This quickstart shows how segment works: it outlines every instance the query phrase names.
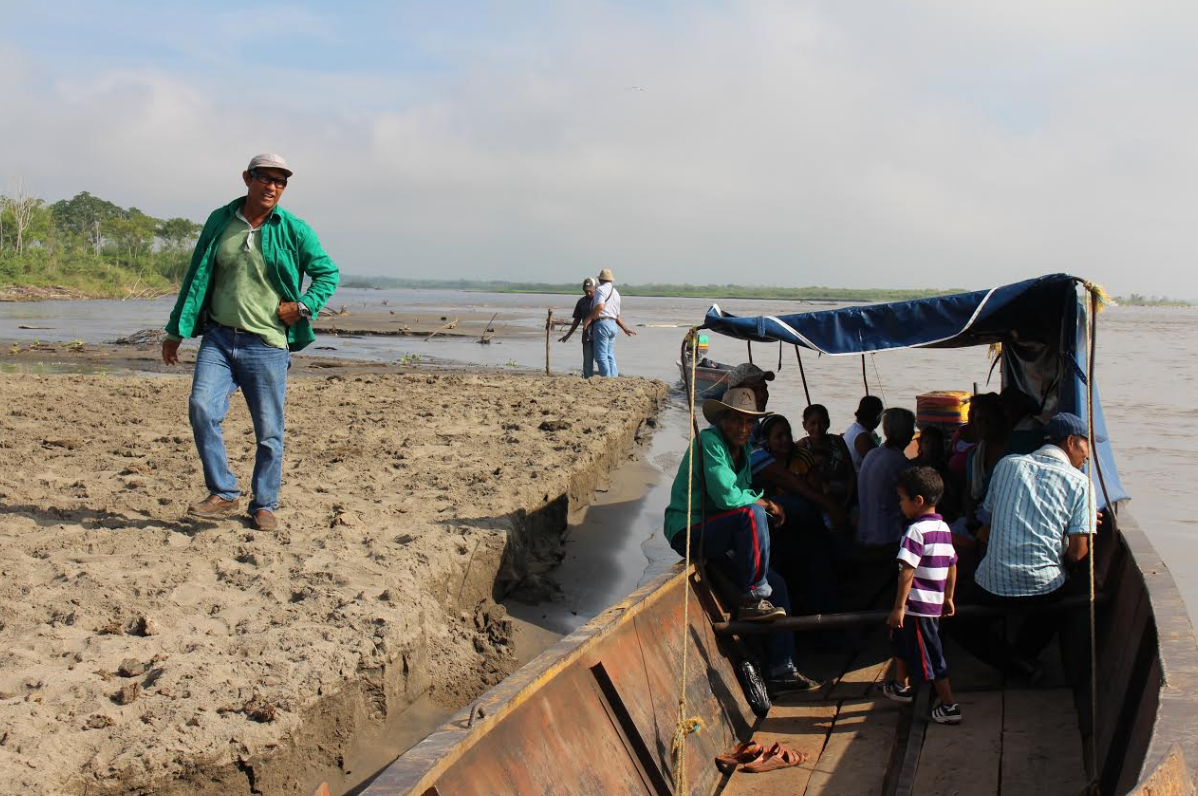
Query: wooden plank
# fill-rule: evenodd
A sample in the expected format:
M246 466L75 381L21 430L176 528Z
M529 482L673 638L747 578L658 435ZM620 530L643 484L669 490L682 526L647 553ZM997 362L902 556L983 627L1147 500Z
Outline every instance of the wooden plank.
M1039 796L1080 792L1087 782L1082 755L1082 744L1072 692L1067 689L1049 690L1007 690L1004 695L1001 774L1002 796Z
M1003 722L1003 695L1001 691L959 693L955 694L961 707L963 719L959 725L941 725L930 721L925 735L921 760L912 792L921 796L954 796L965 793L977 796L998 796Z
M983 662L968 652L953 640L950 634L941 634L944 645L945 657L949 667L949 674L954 692L972 692L1001 691L1003 684L1003 675L1000 670Z
M831 689L829 698L834 700L853 699L862 699L870 696L875 683L884 677L890 663L891 649L885 627L878 627L869 637L865 648L853 659L848 668Z
M809 796L858 796L875 796L880 793L892 754L901 713L898 703L883 699L874 701L845 701L841 706L823 752L815 764L805 793Z
M835 721L837 706L832 703L774 706L753 737L765 747L776 741L798 752L807 752L808 761L798 767L770 772L766 775L734 774L722 796L740 796L747 793L756 796L793 796L803 794Z

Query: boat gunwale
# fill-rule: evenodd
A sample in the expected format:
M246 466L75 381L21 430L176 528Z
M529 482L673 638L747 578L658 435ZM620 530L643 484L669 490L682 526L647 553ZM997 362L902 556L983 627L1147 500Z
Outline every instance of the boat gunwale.
M454 764L506 717L519 708L544 685L570 666L618 628L674 592L678 582L686 582L695 572L694 564L685 572L683 562L678 562L551 646L451 717L438 729L390 763L360 796L390 796L394 794L425 793ZM480 707L485 716L471 720Z
M1157 635L1157 654L1161 669L1161 685L1149 743L1132 794L1155 792L1152 781L1155 777L1177 767L1170 754L1175 747L1180 751L1185 769L1185 780L1189 788L1194 788L1193 772L1198 760L1198 642L1189 613L1169 567L1129 511L1119 511L1119 531L1136 570L1140 573Z

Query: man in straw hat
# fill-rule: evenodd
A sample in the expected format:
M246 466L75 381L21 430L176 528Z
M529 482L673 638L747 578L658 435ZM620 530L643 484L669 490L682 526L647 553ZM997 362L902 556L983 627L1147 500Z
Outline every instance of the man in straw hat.
M229 465L221 427L234 392L240 388L246 399L257 441L249 515L255 529L275 531L282 466L285 392L291 352L302 349L316 339L310 323L338 285L338 270L306 222L277 206L293 172L281 156L269 153L254 156L241 176L247 192L210 215L197 242L188 271L166 327L167 337L162 346L162 359L167 366L179 363L178 350L183 337L203 336L197 356L189 405L189 416L209 496L190 507L190 514L211 520L239 511L241 492Z
M614 353L614 342L618 328L623 330L626 335L631 336L637 334L622 323L621 312L621 297L614 285L613 270L605 268L599 274L591 312L584 325L584 329L589 329L593 332L595 366L600 376L609 377L618 377L618 370Z
M709 398L702 405L703 416L714 425L699 432L697 443L684 456L675 479L664 521L664 532L674 550L684 556L689 535L692 557L704 556L710 565L725 570L739 591L738 617L745 621L771 621L786 615L789 603L785 581L770 570L770 523L786 524L785 508L751 489L751 475L749 437L757 421L769 413L758 410L753 390L743 387L727 390L722 399ZM773 692L818 687L794 667L794 639L792 633L774 633L766 640L767 685ZM691 453L697 451L693 474L689 472ZM692 487L689 500L692 513L688 516L688 481Z

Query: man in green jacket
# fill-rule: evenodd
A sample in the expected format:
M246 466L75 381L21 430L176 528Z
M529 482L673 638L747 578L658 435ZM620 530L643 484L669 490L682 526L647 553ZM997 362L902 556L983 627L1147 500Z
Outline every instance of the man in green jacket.
M166 365L178 364L178 348L184 337L202 336L189 403L189 416L209 496L190 507L190 514L205 518L225 517L239 511L241 492L229 466L221 428L232 395L239 387L245 395L257 441L249 514L256 529L274 531L282 469L284 402L291 351L301 350L316 338L309 322L329 300L338 283L338 269L322 248L310 226L277 205L293 172L281 156L267 153L253 157L242 175L248 193L213 212L203 228L167 327L161 355ZM305 276L312 280L301 295Z

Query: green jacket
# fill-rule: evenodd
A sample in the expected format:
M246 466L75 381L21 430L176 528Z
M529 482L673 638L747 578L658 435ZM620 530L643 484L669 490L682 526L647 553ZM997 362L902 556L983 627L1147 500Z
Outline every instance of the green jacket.
M339 283L339 270L322 248L317 237L305 221L277 206L261 230L261 249L272 284L284 302L301 302L307 306L314 318L332 295ZM181 337L194 337L203 333L212 286L216 246L220 236L245 201L240 197L210 214L198 239L189 268L165 329L169 334ZM316 339L308 319L301 319L286 330L290 350L298 352ZM311 278L307 291L300 295L305 275Z
M731 452L718 427L708 427L700 432L698 442L701 448L700 468L696 468L692 476L692 483L695 491L691 501L691 518L687 517L687 486L690 451L684 454L672 487L670 502L665 512L664 533L671 541L678 532L700 521L704 508L708 517L752 504L762 497L762 493L751 489L751 451L748 444L742 449L740 467L733 465ZM706 488L700 493L701 486Z

